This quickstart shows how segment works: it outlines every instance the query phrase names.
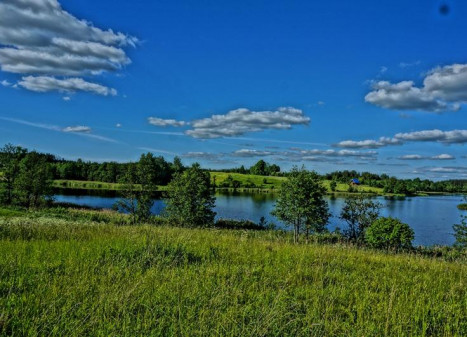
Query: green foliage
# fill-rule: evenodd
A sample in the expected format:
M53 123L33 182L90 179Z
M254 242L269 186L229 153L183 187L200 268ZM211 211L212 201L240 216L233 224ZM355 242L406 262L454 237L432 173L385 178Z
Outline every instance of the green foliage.
M45 159L45 158L36 152L29 152L19 163L19 170L14 185L15 192L17 196L17 203L28 208L36 208L44 205L47 197L51 195L52 176L49 165Z
M285 223L294 227L294 241L298 242L299 235L300 231L305 230L308 238L309 232L323 232L328 222L330 215L327 203L324 199L326 189L321 185L320 178L316 172L312 172L306 171L303 167L300 169L294 167L289 175L289 179L282 184L274 210L272 214Z
M258 162L249 169L249 172L254 175L267 176L272 176L277 174L280 172L280 168L278 165L274 164L269 164L267 163L263 160L259 160Z
M385 250L394 249L392 250L408 249L412 247L412 242L414 238L414 232L410 226L397 219L389 217L382 217L373 222L365 231L365 240L368 245L374 248L387 249Z
M227 229L236 229L241 230L239 229L248 230L265 230L267 229L265 224L257 224L249 220L243 220L223 219L219 219L215 222L215 226L216 228Z
M336 191L337 186L337 182L334 180L333 179L330 183L330 188L332 192Z
M460 204L456 207L460 210L467 210L467 203L463 203L461 204Z
M203 171L198 164L194 164L181 174L177 175L169 184L167 188L167 197L165 200L167 206L165 210L166 214L171 221L179 225L189 227L209 227L214 225L214 218L216 213L213 210L215 203L215 199L211 188L209 172Z
M0 150L0 171L2 174L0 177L0 201L1 203L9 205L14 203L16 197L15 192L15 186L20 170L20 162L25 156L27 152L26 150L20 147L11 144L7 144L2 148Z
M346 199L339 218L347 222L348 228L344 232L344 236L349 240L356 243L363 243L365 231L379 216L379 211L382 206L380 203L373 201L362 196L355 197L350 197Z
M454 234L456 241L455 245L458 247L463 248L467 248L467 216L463 215L462 217L461 215L461 222L460 224L456 224L453 226Z
M421 256L382 253L338 245L291 245L289 236L281 232L216 230L173 228L165 226L117 226L102 222L55 219L48 217L0 219L0 336L223 336L465 336L467 330L466 313L467 265L461 262L448 262ZM333 242L332 234L322 234L319 240Z

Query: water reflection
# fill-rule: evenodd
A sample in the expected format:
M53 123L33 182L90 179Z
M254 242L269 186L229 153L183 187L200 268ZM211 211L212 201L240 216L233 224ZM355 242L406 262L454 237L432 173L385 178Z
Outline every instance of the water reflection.
M452 235L452 224L459 223L461 211L457 209L457 205L462 202L462 196L436 196L434 197L419 197L393 198L375 197L374 199L383 205L381 215L395 217L410 225L415 230L415 244L428 245L438 244L449 245L455 241ZM256 222L264 216L266 220L282 227L284 226L281 222L270 214L274 207L276 195L268 193L254 194L242 192L222 192L216 194L216 206L217 218L247 219ZM60 202L66 202L100 208L111 208L119 198L118 192L110 191L97 191L75 190L71 194L69 190L65 193L56 194L56 200ZM336 227L345 228L345 224L338 218L344 203L345 199L341 197L328 197L329 208L333 216L330 220L329 229L333 231ZM159 194L155 200L152 210L153 214L161 214L165 206Z

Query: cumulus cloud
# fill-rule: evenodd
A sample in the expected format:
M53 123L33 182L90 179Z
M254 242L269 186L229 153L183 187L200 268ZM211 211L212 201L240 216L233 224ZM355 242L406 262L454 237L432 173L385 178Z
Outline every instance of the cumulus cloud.
M399 157L398 158L398 159L403 160L453 160L456 158L455 157L449 154L443 154L431 156L424 156L416 154L412 154L410 155L406 155Z
M91 128L87 126L70 126L63 129L61 130L64 132L82 133L87 133L91 132Z
M58 78L47 76L40 76L36 77L32 76L22 77L22 80L18 82L18 85L32 91L44 93L45 92L57 91L71 93L79 91L91 92L92 93L103 96L114 96L118 94L116 90L99 84L88 82L80 78L56 79Z
M306 117L302 110L290 107L282 107L274 111L252 111L248 109L242 108L230 111L226 114L222 115L214 115L208 118L192 121L192 130L187 130L186 134L192 137L204 139L239 136L246 133L262 131L268 129L291 129L293 125L308 125L311 119Z
M11 86L13 84L11 83L10 82L6 80L3 80L0 82L2 86L7 87Z
M443 131L436 129L432 130L427 130L405 133L398 133L393 137L402 141L433 142L438 142L448 144L462 144L467 142L467 130L459 130Z
M390 109L403 110L416 110L433 112L456 111L460 109L460 105L467 102L467 64L454 64L436 68L427 73L423 81L423 87L416 87L413 81L404 81L397 83L391 83L387 81L380 81L373 84L372 91L365 96L365 101L378 106Z
M217 161L225 156L225 154L221 153L217 153L199 152L189 152L181 155L183 158L200 160Z
M150 117L149 116L148 121L151 125L162 127L168 127L166 126L176 127L182 127L188 124L190 124L184 121L178 121L174 119L163 119L154 117Z
M358 148L365 149L374 149L379 148L390 145L400 145L403 143L398 139L383 137L378 140L368 140L358 141L348 140L342 141L334 145L336 147L356 149Z
M90 22L78 19L63 9L57 0L3 0L0 4L0 60L0 64L2 71L20 74L48 76L89 76L119 70L131 63L123 48L136 45L138 39L112 30L104 30L93 26Z
M384 108L399 110L421 110L433 112L440 112L448 110L454 110L458 107L451 107L445 102L435 98L432 94L414 86L414 81L404 81L394 84L387 81L380 81L373 84L372 88L373 90L365 96L365 101Z

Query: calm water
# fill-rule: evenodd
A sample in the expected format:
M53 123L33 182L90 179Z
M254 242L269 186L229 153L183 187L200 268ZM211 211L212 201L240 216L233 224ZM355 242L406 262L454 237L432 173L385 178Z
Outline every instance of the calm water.
M462 200L462 196L436 196L432 197L410 197L395 200L382 197L374 198L385 206L381 211L382 215L395 217L410 225L415 230L415 245L432 245L437 244L450 245L455 241L452 235L452 224L459 223L461 211L457 210L457 206ZM262 216L282 227L284 225L270 214L276 201L272 194L221 193L216 195L216 211L218 217L238 219L246 219L258 222ZM81 192L80 196L76 190L69 195L59 194L55 195L55 200L59 202L67 202L82 205L101 208L110 208L119 199L117 195L92 195L88 192ZM327 198L332 216L328 229L333 230L337 227L345 228L345 224L338 218L345 200L344 198ZM155 202L152 210L154 214L160 214L164 207L164 202L158 198Z

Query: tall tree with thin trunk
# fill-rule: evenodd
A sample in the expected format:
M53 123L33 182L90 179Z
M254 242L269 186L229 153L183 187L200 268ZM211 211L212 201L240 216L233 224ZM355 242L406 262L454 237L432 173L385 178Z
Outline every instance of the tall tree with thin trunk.
M304 167L300 169L294 167L289 175L289 179L282 184L279 194L278 199L272 214L282 221L294 228L294 242L298 244L300 232L304 230L306 235L306 241L308 242L310 232L321 232L325 230L330 216L328 205L324 198L326 191L325 187L321 183L319 175L315 172L306 171Z
M212 191L209 172L203 171L199 164L195 163L181 174L177 174L167 187L167 192L165 201L167 205L165 212L168 218L175 224L188 227L211 227L214 223L214 219L216 214L213 210L215 205L215 198Z

